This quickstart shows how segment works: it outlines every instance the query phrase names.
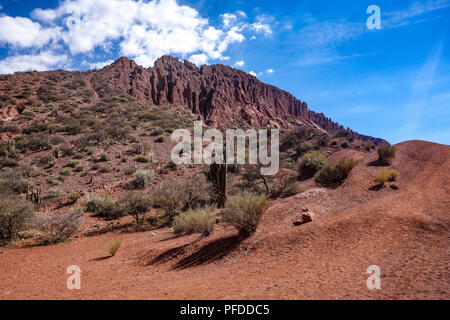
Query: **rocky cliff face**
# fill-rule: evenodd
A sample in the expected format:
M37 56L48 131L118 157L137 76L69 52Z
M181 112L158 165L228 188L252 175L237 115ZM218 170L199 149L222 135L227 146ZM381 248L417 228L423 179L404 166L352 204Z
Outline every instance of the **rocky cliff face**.
M291 127L297 125L308 125L331 133L346 129L322 114L309 110L307 103L297 99L287 92L270 85L262 83L257 78L239 70L222 65L203 66L199 68L188 61L182 62L176 58L169 56L163 56L155 62L154 67L146 69L123 57L101 70L95 72L91 78L93 83L106 80L113 89L126 92L139 99L151 102L158 105L171 104L189 109L203 119L208 125L244 126L262 126ZM350 130L348 131L356 138L371 141L379 145L383 140L360 135ZM101 93L99 88L95 89Z

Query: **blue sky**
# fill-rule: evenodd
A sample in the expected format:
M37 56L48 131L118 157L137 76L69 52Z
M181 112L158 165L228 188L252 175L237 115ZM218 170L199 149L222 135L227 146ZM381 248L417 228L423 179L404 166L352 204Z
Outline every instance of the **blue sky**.
M124 55L147 67L160 55L169 54L188 59L199 65L220 63L234 66L257 76L261 81L272 84L290 92L298 98L307 102L312 110L324 113L332 119L361 133L384 138L393 143L414 139L450 144L450 0L403 1L351 1L347 0L335 1L301 0L293 1L222 1L204 0L194 1L172 0L150 1L120 0L94 0L39 1L0 0L0 73L30 70L47 70L59 68L78 70L98 68ZM370 15L365 12L371 4L381 8L381 30L369 30L365 24Z

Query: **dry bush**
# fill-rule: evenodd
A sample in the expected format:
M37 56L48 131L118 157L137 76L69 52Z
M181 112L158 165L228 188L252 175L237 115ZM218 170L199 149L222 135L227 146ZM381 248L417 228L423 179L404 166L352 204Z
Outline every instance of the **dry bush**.
M42 233L42 237L41 239L44 244L54 244L66 241L72 236L81 228L83 219L83 215L84 209L78 206L70 209L64 213L54 213L41 215L37 220L36 225L36 229Z
M134 192L129 192L118 200L116 210L119 210L125 214L133 216L135 220L136 224L141 225L145 222L145 218L147 213L148 213L152 206L152 200L150 196L146 194Z
M115 256L120 247L122 243L122 240L118 239L108 240L104 245L104 248L106 252L112 256Z
M379 161L383 161L388 162L392 159L395 158L395 148L392 146L385 144L377 147L377 152L379 157Z
M112 220L117 219L126 215L117 204L117 201L109 197L89 196L86 202L86 211L91 212L95 214L95 216L103 218L108 220Z
M382 169L378 171L374 180L376 184L382 186L387 182L394 182L399 176L399 172L394 169Z
M352 169L357 165L357 161L352 159L342 159L336 163L331 162L326 164L316 175L315 178L316 183L319 185L332 188L337 187L343 183L347 178Z
M226 203L226 207L223 212L223 221L235 227L239 231L239 235L244 238L247 238L254 233L263 215L267 208L266 203L266 197L264 196L245 192L240 195L230 197Z
M149 186L152 182L154 178L154 171L148 170L137 170L135 174L135 178L132 182L132 187L135 189L144 189Z
M151 161L152 160L148 157L143 155L139 155L134 158L135 163L136 162L143 163L150 163Z
M34 214L34 209L32 205L18 196L4 194L0 196L0 241L10 241L15 239L20 232L25 230L29 227L33 220Z
M300 175L303 179L307 179L312 177L327 164L327 160L326 156L321 153L317 151L310 151L302 156L300 160L299 167L299 171Z
M212 202L214 196L213 193L213 186L207 179L205 175L198 175L193 178L186 181L177 187L180 191L180 192L184 210L193 209L206 206Z
M66 204L75 204L82 196L80 192L72 192L67 195L67 200Z
M199 209L190 209L186 212L182 213L174 219L173 225L173 229L175 234L182 234L187 235L192 234L199 233L205 236L209 236L213 231L215 223L215 217L214 213L215 209L214 207L207 207Z
M270 179L269 184L269 193L268 195L271 199L284 198L290 197L298 193L296 183L298 178L297 175L290 173L285 173L278 179L271 177L267 177Z
M158 208L163 210L165 214L168 219L168 223L172 222L174 217L180 213L183 207L182 195L182 191L179 184L172 182L166 182L158 185L150 192L150 194L154 208Z

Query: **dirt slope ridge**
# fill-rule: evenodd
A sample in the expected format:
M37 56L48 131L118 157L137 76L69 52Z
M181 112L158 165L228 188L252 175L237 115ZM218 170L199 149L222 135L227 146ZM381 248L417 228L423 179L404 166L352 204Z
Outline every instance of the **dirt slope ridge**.
M239 244L233 236L234 230L220 226L210 239L197 241L197 236L174 238L168 230L160 230L152 234L123 234L124 244L116 257L109 259L103 258L102 243L113 235L77 239L73 242L56 246L21 249L4 249L0 256L0 299L37 298L96 299L131 298L156 299L420 299L450 299L450 205L449 201L450 147L419 141L411 141L396 145L397 156L392 165L402 174L399 180L400 190L395 191L387 188L377 191L369 191L374 175L380 168L367 165L377 158L375 154L366 155L344 152L334 157L345 157L351 153L361 160L345 184L335 190L316 190L288 199L276 201L266 214L256 234L251 238ZM82 271L82 291L67 291L65 269L71 264L78 264ZM382 291L368 291L366 270L371 265L379 265L382 273ZM300 227L295 227L291 224L305 208L316 213L320 219Z

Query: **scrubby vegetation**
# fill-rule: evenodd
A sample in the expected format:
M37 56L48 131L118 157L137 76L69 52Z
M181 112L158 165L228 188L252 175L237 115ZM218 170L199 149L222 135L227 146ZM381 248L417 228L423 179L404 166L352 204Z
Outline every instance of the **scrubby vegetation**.
M395 182L398 177L399 177L399 172L394 169L382 169L377 172L377 173L374 180L377 185L383 186L388 182Z
M240 195L230 197L226 202L226 206L223 212L223 221L235 227L239 231L239 235L244 238L247 238L254 233L263 215L267 208L266 205L266 196L254 194L253 193L245 192Z
M78 206L70 209L64 213L53 213L40 215L37 220L35 225L36 229L40 231L42 235L41 239L44 244L54 244L68 240L71 237L81 228L83 217L84 208Z
M326 156L319 152L315 151L310 151L301 157L299 165L299 173L302 178L307 179L312 177L327 164L327 160Z
M392 146L385 144L377 147L377 152L379 157L379 161L386 162L390 163L389 162L394 158L395 158L395 148Z
M196 210L191 209L181 214L174 219L173 225L173 229L175 234L182 234L187 235L197 233L199 233L205 236L209 236L212 232L216 221L214 213L215 207L206 207L204 208L194 209Z
M329 162L316 174L315 179L316 183L322 186L334 188L342 184L347 178L349 174L356 165L357 161L350 159L342 159L337 162Z
M133 188L136 189L144 189L150 185L154 178L154 171L146 170L137 170L135 174L135 178L132 183Z
M117 201L116 211L121 211L123 216L125 214L133 216L137 225L142 225L145 221L146 215L152 207L152 200L149 195L141 193L134 192L130 192L125 195Z
M11 195L4 195L0 195L0 242L8 242L17 238L20 232L25 230L32 224L34 216L34 208L30 203L17 196Z

